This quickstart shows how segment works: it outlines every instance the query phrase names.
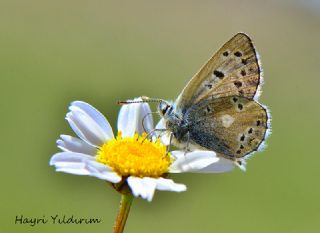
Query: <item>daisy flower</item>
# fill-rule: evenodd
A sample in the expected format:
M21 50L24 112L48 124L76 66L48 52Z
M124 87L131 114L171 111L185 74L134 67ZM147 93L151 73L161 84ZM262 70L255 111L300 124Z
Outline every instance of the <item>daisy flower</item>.
M147 139L147 134L153 130L153 123L150 108L147 103L137 103L125 105L120 110L117 123L118 131L116 136L107 120L99 111L89 104L81 101L76 101L71 103L66 118L70 126L79 138L67 135L61 135L57 142L57 146L63 151L53 155L50 161L50 165L55 166L57 172L63 172L78 175L86 175L95 177L115 184L127 184L135 198L139 196L150 201L152 200L155 190L164 190L168 191L181 192L186 190L185 184L179 184L170 179L166 178L168 173L195 172L223 172L233 170L234 164L228 160L217 157L215 152L209 151L195 151L186 153L183 151L176 151L168 152L165 144L161 143L159 139L151 140Z

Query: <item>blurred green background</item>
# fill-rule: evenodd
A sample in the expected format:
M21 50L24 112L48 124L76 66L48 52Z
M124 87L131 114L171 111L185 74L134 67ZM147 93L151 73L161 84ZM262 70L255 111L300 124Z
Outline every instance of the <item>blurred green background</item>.
M115 101L143 95L174 100L189 79L212 54L236 32L243 31L251 35L262 58L265 81L261 102L269 106L273 117L273 135L268 139L268 149L249 160L247 172L242 172L238 169L227 174L189 174L173 175L174 180L187 184L189 190L185 193L157 192L152 203L139 199L134 201L125 232L217 232L221 233L242 232L291 232L319 232L320 226L320 153L316 146L319 145L320 87L319 63L320 59L320 7L317 1L160 1L42 0L19 1L15 0L0 0L0 24L1 170L1 199L0 232L112 232L120 196L103 181L93 178L57 173L48 164L50 157L58 151L54 143L61 133L73 134L64 118L70 101L85 100L100 109L115 127L119 108ZM22 214L26 217L40 217L58 214L79 217L96 217L102 219L102 223L93 225L39 225L34 227L14 224L15 216Z

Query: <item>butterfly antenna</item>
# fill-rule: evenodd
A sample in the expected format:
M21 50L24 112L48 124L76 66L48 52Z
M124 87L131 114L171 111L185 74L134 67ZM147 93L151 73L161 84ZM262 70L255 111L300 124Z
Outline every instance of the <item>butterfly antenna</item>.
M143 97L142 95L141 100L136 100L120 101L116 102L120 105L128 104L139 103L150 103L155 102L159 103L163 101L162 99L151 98L144 96Z

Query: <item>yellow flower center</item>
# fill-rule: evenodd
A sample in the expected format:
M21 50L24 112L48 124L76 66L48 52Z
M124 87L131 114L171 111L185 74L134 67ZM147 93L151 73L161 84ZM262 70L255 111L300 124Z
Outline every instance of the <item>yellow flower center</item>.
M97 161L110 166L117 173L122 176L151 177L159 177L164 173L168 172L168 168L171 163L170 154L167 154L166 147L162 144L161 144L159 139L153 142L145 138L147 137L146 132L140 136L136 133L134 137L122 138L121 132L118 132L117 137L104 143L99 149L96 159Z

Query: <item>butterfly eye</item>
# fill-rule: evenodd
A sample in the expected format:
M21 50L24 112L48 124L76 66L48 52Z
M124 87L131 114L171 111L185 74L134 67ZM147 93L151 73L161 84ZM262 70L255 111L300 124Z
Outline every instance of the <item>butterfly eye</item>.
M169 107L169 105L166 105L161 111L164 116L167 111Z
M167 111L172 107L167 103L163 102L161 104L160 102L159 109L161 114L164 115L168 112Z

